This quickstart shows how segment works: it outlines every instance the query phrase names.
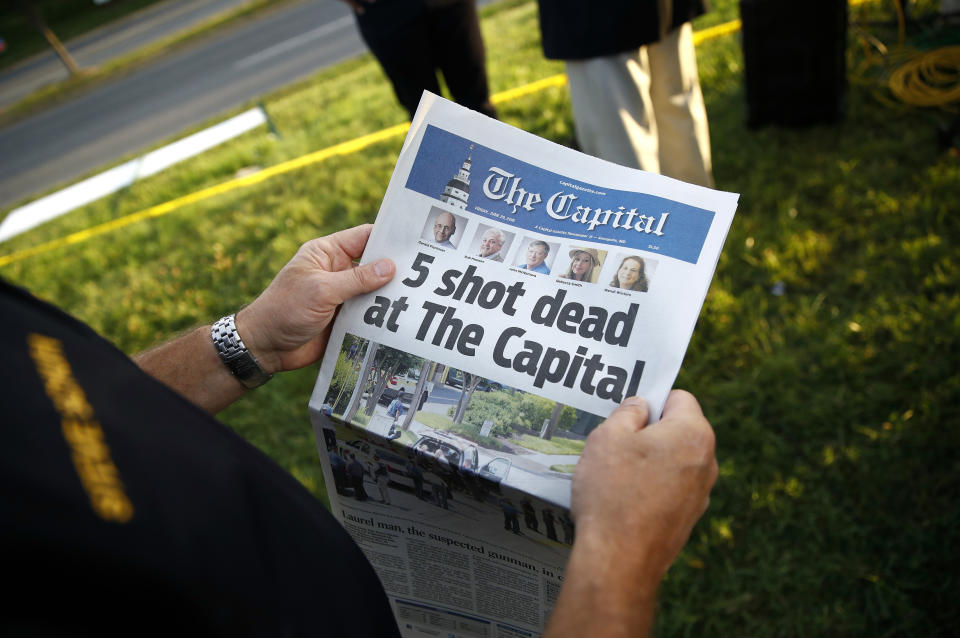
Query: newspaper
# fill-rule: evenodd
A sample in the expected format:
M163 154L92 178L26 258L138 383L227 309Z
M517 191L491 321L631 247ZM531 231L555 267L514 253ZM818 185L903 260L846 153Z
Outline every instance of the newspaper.
M363 263L387 256L397 264L396 278L384 288L344 304L335 323L309 406L333 512L364 550L381 577L404 636L538 636L558 594L575 529L569 515L571 477L588 433L628 395L646 396L656 421L678 372L733 217L738 196L614 165L557 145L425 93L405 141L363 257Z

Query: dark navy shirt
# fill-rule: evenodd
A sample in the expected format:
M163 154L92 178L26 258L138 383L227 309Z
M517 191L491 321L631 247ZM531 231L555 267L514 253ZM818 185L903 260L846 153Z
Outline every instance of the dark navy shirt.
M140 370L129 358L75 319L0 280L0 434L0 569L7 592L0 600L0 635L112 636L167 635L240 636L399 636L386 594L363 553L319 501L274 462L222 424Z

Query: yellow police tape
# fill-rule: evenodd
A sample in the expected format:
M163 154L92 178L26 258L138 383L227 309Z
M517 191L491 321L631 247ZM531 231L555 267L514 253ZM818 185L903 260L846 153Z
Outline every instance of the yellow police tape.
M409 123L404 123L289 160L247 176L230 180L111 221L36 246L0 256L0 267L62 247L83 242L95 237L144 220L162 216L180 208L232 190L252 185L291 171L338 156L349 155L377 143L405 134L409 128ZM508 102L550 88L563 86L566 82L566 74L559 74L519 87L494 94L490 99L496 104ZM741 27L741 20L734 20L694 32L694 44L737 32ZM850 0L852 6L874 0Z
M247 176L230 180L140 211L69 235L58 239L0 257L0 267L61 247L82 242L102 234L107 233L140 221L165 215L184 206L236 189L262 182L272 177L341 155L349 155L379 142L404 134L409 129L409 123L404 123L289 160Z

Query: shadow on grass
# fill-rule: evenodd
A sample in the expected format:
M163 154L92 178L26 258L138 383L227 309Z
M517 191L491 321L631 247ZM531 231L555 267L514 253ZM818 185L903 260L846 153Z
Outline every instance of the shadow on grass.
M926 114L891 111L862 89L850 91L846 118L837 125L794 130L745 128L744 94L732 73L740 70L739 50L732 44L706 71L717 187L742 193L738 212L677 384L697 393L717 432L721 474L708 511L664 586L660 633L725 634L734 625L740 635L934 635L960 620L948 597L957 580L960 477L954 457L960 443L960 412L958 258L959 220L949 211L960 196L960 167L954 158L937 150L935 129Z

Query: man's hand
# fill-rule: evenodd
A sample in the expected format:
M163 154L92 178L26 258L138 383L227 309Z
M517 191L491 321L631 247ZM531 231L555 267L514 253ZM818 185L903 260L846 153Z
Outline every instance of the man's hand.
M372 226L366 225L349 229L305 243L256 300L237 314L236 323L238 331L247 347L268 373L301 368L318 360L325 350L333 318L339 305L351 297L380 288L393 277L396 268L391 260L384 259L362 266L355 266L353 260L361 256Z
M249 306L237 313L236 328L246 346L268 373L303 367L319 359L325 350L332 321L339 305L351 297L377 289L387 283L394 275L395 265L388 258L358 267L352 262L362 254L372 226L365 225L307 242L277 275L265 291ZM206 411L216 413L242 396L246 390L220 360L211 341L210 326L204 326L170 342L136 356L135 361L145 371Z
M669 394L660 422L648 426L649 413L646 401L637 397L629 398L590 434L574 475L572 502L572 512L579 536L597 535L605 538L605 544L622 542L634 556L641 548L648 555L644 558L658 582L686 542L693 527L709 504L709 494L718 474L713 431L695 398L683 390L674 390Z
M646 401L636 397L628 399L589 435L573 479L572 512L576 525L576 540L566 573L565 582L545 637L556 638L567 636L645 636L652 624L658 584L688 539L692 529L709 504L709 492L718 477L714 433L695 398L687 392L675 390L669 395L660 422L648 425L649 413Z

